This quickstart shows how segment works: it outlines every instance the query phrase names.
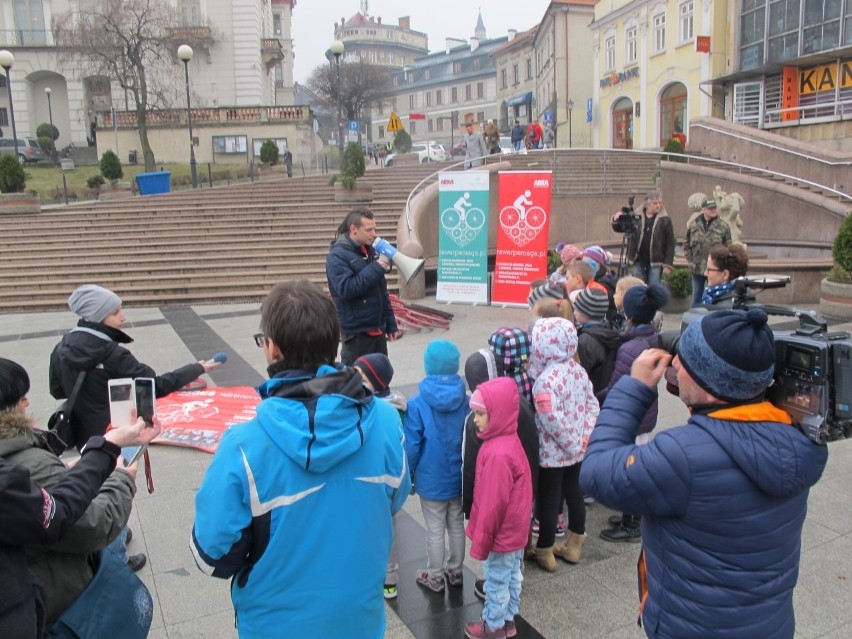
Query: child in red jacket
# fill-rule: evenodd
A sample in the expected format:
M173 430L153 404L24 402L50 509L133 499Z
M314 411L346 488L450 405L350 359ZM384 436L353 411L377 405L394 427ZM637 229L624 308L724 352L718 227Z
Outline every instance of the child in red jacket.
M465 635L472 639L501 639L517 635L514 619L519 609L521 591L523 551L527 543L532 499L532 484L530 466L517 434L519 399L517 385L512 378L500 377L481 383L470 398L478 438L484 440L477 457L472 510L466 534L471 541L470 556L484 562L485 602L481 620L465 626Z

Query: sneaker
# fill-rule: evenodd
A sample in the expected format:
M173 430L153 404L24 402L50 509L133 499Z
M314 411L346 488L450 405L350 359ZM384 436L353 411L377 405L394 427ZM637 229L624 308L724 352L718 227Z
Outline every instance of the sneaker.
M416 582L420 585L436 593L442 593L445 587L443 578L436 580L430 577L427 570L421 569L416 572Z
M388 600L397 598L398 594L397 585L395 584L385 584L383 591L384 595L384 599Z
M514 620L510 620L505 622L503 629L507 638L515 637L517 634L517 630L516 625Z
M479 579L475 581L474 588L474 592L476 596L480 599L484 601L486 597L485 592L485 579Z
M555 532L556 537L564 537L566 532L567 526L565 519L564 514L559 514L558 519L556 533Z
M539 520L535 518L533 518L531 526L532 533L536 535L540 534L539 533Z
M636 543L641 542L641 533L639 527L631 527L620 525L620 526L601 531L600 536L604 540L612 542L625 542Z
M584 495L584 504L587 505L591 505L595 503L595 498L589 495Z
M465 636L471 639L505 639L506 635L504 628L499 628L495 630L491 629L483 620L471 623L465 624Z
M145 566L147 562L147 558L145 554L137 554L128 557L127 565L135 572L139 571Z
M463 571L455 572L449 570L445 570L445 581L449 583L450 586L457 587L463 587Z

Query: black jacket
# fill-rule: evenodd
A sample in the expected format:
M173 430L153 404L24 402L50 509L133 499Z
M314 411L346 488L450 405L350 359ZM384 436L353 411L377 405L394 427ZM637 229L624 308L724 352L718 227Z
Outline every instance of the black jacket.
M675 248L675 238L671 219L665 211L661 210L656 216L651 231L650 258L652 266L673 266ZM637 223L638 227L637 232L632 234L628 243L627 259L632 264L637 260L639 249L644 231L644 213L641 213L642 219ZM628 218L624 215L616 221L611 223L612 229L617 232L623 233L627 230Z
M607 387L612 377L616 354L621 342L617 331L601 323L589 325L583 325L578 328L578 346L577 351L581 365L587 373L596 394Z
M24 545L57 543L83 513L115 466L115 461L120 451L118 447L108 444L103 448L87 451L76 465L66 473L59 483L48 493L35 484L26 468L0 460L0 502L4 511L0 520L0 637L20 639L40 638L44 629L44 609L28 568Z
M371 247L367 247L366 255L346 234L341 234L332 244L326 263L327 280L330 293L337 309L342 335L348 336L376 331L380 331L386 334L396 333L398 329L388 295L384 268L377 262L375 253Z
M65 399L72 393L79 371L86 370L87 374L76 401L71 419L74 433L72 444L80 448L91 436L103 434L110 421L108 390L108 381L112 379L150 377L155 379L156 397L162 397L184 386L205 372L200 363L193 363L161 376L148 366L139 362L130 351L122 346L133 341L125 332L102 324L80 320L77 326L64 336L50 355L49 386L51 395L58 399Z

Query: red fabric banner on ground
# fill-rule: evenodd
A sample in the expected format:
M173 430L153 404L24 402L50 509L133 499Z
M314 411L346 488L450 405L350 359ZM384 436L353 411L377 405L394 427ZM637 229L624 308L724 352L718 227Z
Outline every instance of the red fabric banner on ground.
M211 387L203 390L191 391L177 391L157 400L157 416L163 425L163 432L152 443L196 448L209 453L214 453L224 432L232 426L242 424L254 418L260 398L255 388L247 386L243 387Z
M548 171L514 171L498 173L498 204L499 212L497 234L497 247L491 299L491 304L506 304L526 306L532 280L547 278L547 256L552 186L552 173Z

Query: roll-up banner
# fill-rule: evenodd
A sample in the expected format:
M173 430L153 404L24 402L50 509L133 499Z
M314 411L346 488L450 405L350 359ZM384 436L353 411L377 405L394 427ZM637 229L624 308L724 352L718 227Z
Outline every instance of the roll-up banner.
M436 296L436 301L481 304L488 304L487 255L488 241L489 171L446 172L439 175L439 225L438 278Z
M496 256L491 304L526 306L531 282L547 277L547 256L552 186L552 171L514 171L498 173L499 212Z

